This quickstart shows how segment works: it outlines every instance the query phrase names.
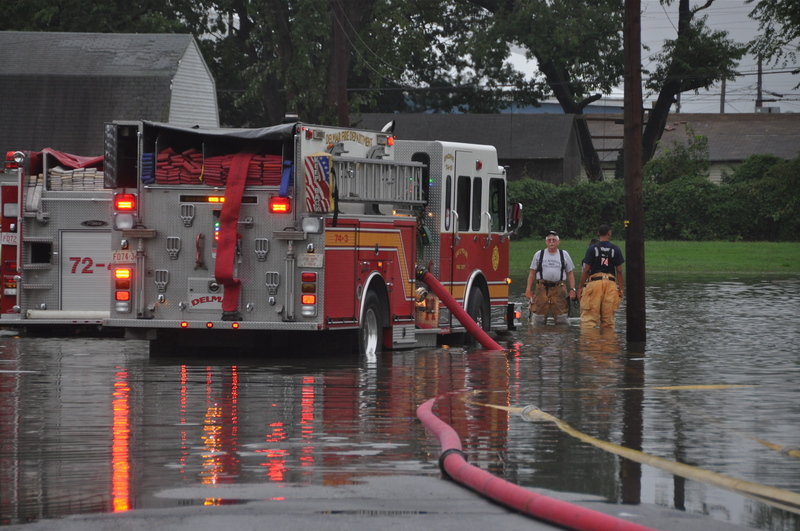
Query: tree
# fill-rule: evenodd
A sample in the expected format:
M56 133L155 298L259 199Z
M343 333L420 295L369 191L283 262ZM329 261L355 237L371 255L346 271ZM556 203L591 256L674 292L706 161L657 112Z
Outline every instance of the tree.
M751 43L751 51L757 57L786 64L795 62L797 53L800 47L800 4L796 0L758 0L749 17L759 21L759 28L763 33ZM751 4L755 0L747 0L746 3Z
M516 43L525 48L529 58L535 58L544 79L566 114L581 114L588 104L599 99L619 83L622 73L623 60L621 39L623 4L622 0L555 0L547 2L536 0L524 0L514 3L495 0L475 0L475 3L494 13L494 24L491 36L496 40ZM585 120L578 120L578 132L584 166L590 181L602 180L602 169Z
M253 2L240 0L219 4L197 0L208 11L214 6L217 18L197 18L192 33L211 36L203 41L222 92L221 105L226 123L243 124L280 122L287 110L297 112L304 121L349 125L349 114L391 102L394 110L416 105L428 98L439 108L451 111L456 106L468 105L471 110L493 106L475 95L481 91L477 80L488 79L492 82L508 79L508 71L471 72L463 54L467 40L463 35L482 27L482 14L472 5L452 4L444 0L418 0L414 3L364 0L322 0ZM451 94L454 86L468 88L457 92L462 97L440 98L441 94ZM190 11L198 12L197 6L192 4Z
M106 33L174 33L186 30L173 9L171 3L158 0L112 0L101 2L85 2L81 0L61 0L57 2L50 0L0 0L0 8L3 15L0 19L0 30L5 31L99 32Z
M676 38L666 41L662 52L654 57L659 64L646 83L647 88L658 93L656 103L650 112L643 134L642 155L643 163L649 161L653 156L666 124L671 107L676 101L676 97L679 93L709 87L721 80L735 79L735 68L746 50L746 46L733 42L725 31L710 31L706 25L706 17L694 18L699 13L712 5L715 0L707 0L704 4L692 7L689 0L678 0L678 28ZM674 0L660 0L663 5L671 5Z
M708 138L702 135L696 135L691 127L686 125L686 143L675 140L671 146L665 149L661 156L653 158L644 165L643 172L644 177L660 185L667 184L681 177L688 176L696 178L708 179L708 173L710 166Z

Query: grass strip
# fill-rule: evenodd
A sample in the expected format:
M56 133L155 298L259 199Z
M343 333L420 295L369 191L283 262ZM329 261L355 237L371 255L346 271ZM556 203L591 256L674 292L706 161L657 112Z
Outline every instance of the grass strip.
M800 275L800 242L727 242L645 241L645 273L704 274L754 273ZM525 274L530 268L532 257L535 252L546 247L544 240L511 240L510 251L510 269L512 274ZM560 244L560 248L568 252L578 269L588 246L588 241L563 239ZM620 246L627 260L624 240L612 238L612 242Z

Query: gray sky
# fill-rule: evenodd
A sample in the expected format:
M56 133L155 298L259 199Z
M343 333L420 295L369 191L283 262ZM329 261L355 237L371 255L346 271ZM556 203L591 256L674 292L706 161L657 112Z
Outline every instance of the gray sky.
M738 42L746 42L755 37L758 31L758 23L747 16L753 10L753 4L745 4L744 0L716 0L711 7L701 12L708 15L707 26L714 30L727 30L732 39ZM642 53L642 64L645 69L650 65L649 56L659 50L665 38L675 38L677 25L677 2L668 7L660 5L659 0L642 0L642 43L650 45L651 51ZM800 75L785 73L789 68L764 64L762 68L762 98L767 99L780 99L775 102L765 102L763 106L778 106L781 112L800 112L800 90L793 87L800 82ZM747 55L741 61L737 69L743 75L726 85L725 113L754 112L757 95L758 69L756 57ZM717 85L708 90L697 93L684 93L681 97L681 112L720 112L721 86ZM763 91L783 94L784 98L778 98ZM697 1L693 0L691 5L698 5Z
M642 10L641 20L642 30L642 44L650 47L650 51L642 50L642 64L644 69L652 69L654 65L649 58L660 50L664 40L677 35L677 0L670 6L662 6L658 0L641 0ZM715 0L713 6L701 12L708 15L707 26L713 30L726 30L734 41L744 43L754 38L758 31L758 23L748 17L754 4L746 4L744 0ZM800 88L794 88L800 81L800 76L786 72L797 65L785 67L763 64L762 69L762 99L778 99L774 102L764 102L764 106L778 106L781 112L800 112ZM757 59L748 55L741 60L737 69L742 75L726 84L724 113L753 113L757 97L758 73ZM708 113L720 113L722 86L718 84L706 91L683 93L681 97L681 112ZM515 53L515 59L511 62L521 69L530 71L533 67L525 65L524 56ZM610 97L622 98L622 86L619 91ZM781 94L782 98L773 97L769 92ZM694 7L699 4L699 0L691 0Z

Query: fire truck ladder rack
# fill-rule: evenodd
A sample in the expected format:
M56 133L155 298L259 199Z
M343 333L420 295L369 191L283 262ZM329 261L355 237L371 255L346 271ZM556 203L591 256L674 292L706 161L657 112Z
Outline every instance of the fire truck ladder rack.
M412 206L425 204L422 186L424 164L414 162L400 162L371 159L333 157L333 172L334 185L340 202L357 203L377 203Z

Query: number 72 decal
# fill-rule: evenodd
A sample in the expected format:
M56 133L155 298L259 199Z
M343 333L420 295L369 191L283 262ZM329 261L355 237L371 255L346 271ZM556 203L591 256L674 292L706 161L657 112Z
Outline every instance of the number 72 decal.
M94 274L94 268L105 268L109 270L111 269L111 263L106 264L102 263L95 263L91 257L69 257L68 259L73 262L71 272L73 274L79 273L84 274ZM83 267L79 270L82 263Z

